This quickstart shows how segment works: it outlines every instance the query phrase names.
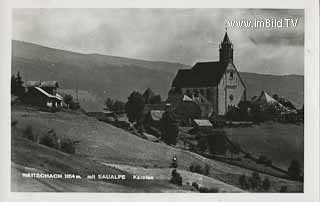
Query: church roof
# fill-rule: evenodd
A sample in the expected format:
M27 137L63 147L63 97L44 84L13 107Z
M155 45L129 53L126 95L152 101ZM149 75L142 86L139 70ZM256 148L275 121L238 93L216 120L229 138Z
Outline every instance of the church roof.
M222 62L217 62L202 62L196 63L192 69L187 69L179 70L174 80L173 81L172 86L177 87L190 87L211 86L217 86L220 81L226 69L228 63Z
M230 44L231 42L228 36L227 32L226 32L222 43L225 43Z

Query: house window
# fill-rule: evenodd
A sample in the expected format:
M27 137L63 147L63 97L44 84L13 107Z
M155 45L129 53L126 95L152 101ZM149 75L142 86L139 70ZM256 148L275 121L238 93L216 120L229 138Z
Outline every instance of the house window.
M230 101L233 101L234 98L232 94L229 96Z

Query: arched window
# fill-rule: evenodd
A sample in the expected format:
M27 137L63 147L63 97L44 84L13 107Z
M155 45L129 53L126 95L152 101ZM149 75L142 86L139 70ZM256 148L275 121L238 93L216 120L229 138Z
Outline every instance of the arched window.
M233 101L234 98L232 94L229 96L230 101Z
M234 72L232 70L229 74L229 79L232 80L233 80L234 76Z

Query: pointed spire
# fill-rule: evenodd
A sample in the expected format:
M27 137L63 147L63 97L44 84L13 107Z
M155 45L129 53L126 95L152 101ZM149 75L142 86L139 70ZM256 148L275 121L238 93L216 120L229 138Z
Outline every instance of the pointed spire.
M227 31L228 30L226 30L224 38L222 43L225 44L231 44L231 42L228 36ZM227 28L226 27L226 29L227 29Z

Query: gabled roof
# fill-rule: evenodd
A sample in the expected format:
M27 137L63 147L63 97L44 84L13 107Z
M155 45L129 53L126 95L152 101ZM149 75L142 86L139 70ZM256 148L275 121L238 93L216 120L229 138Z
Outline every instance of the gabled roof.
M48 93L44 90L39 87L34 87L34 88L46 96L50 98L54 98L59 100L62 101L63 99L63 97L58 94L57 96L53 95L52 95Z
M205 119L195 119L193 120L197 126L202 127L212 127L213 126L211 122L209 120Z
M217 62L200 62L195 64L193 68L188 70L184 69L183 70L179 70L174 80L173 81L172 86L177 87L190 87L211 86L217 86L220 81L227 67L228 63L216 61Z
M166 111L160 110L152 110L150 111L150 115L152 119L152 120L156 121L160 121L162 117L165 112Z

